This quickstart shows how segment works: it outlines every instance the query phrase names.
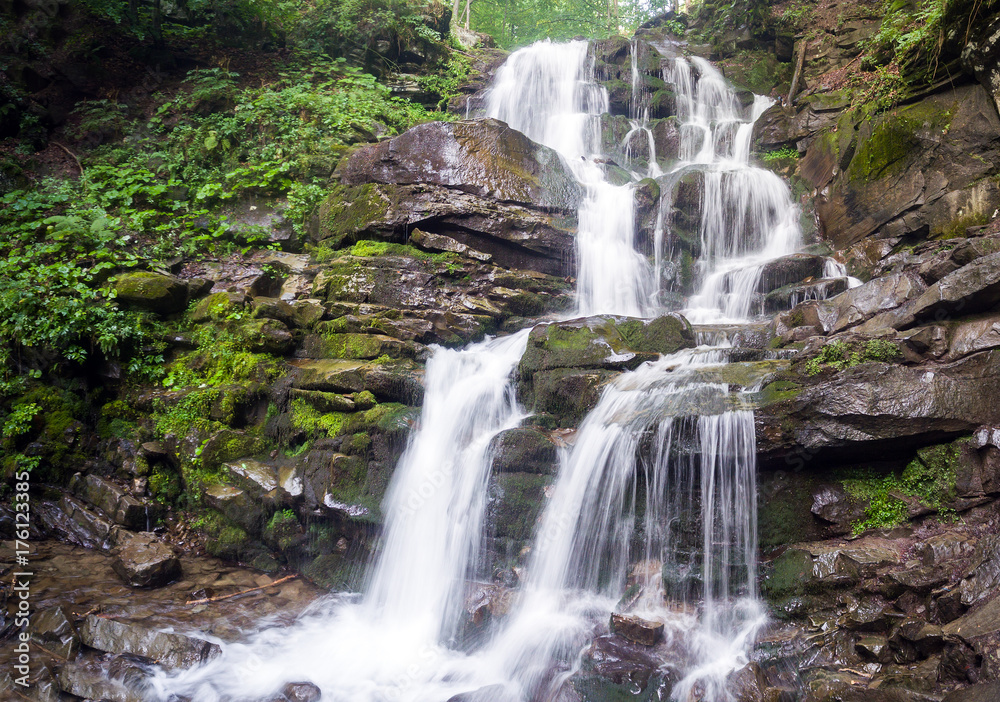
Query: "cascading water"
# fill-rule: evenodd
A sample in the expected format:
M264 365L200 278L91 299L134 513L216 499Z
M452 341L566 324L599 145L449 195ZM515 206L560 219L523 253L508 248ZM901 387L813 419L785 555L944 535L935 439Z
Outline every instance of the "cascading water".
M173 677L162 674L153 682L160 699L186 694L201 702L265 698L278 693L285 682L309 679L324 690L324 699L339 702L374 702L382 700L443 700L468 686L467 658L450 650L464 599L464 581L472 573L481 536L490 463L489 443L498 432L517 426L525 415L516 401L510 374L525 350L527 330L514 335L478 344L461 351L438 349L427 363L424 404L419 427L412 435L385 500L384 542L370 572L365 594L360 602L327 601L292 627L265 629L247 644L227 646L223 656L207 665Z
M670 184L689 174L702 174L703 190L699 232L701 252L699 266L702 282L700 291L692 297L683 313L694 323L743 321L749 316L764 263L797 250L801 244L798 209L792 202L789 188L780 177L768 170L750 166L749 159L753 124L773 101L756 95L746 117L736 94L715 67L703 59L677 57L663 77L675 87L680 128L680 161L671 173Z
M582 653L616 607L664 623L678 655L662 664L673 680L673 698L686 700L695 688L706 702L728 701L727 676L746 661L746 652L764 615L756 599L755 460L753 417L713 372L728 358L726 349L698 347L649 363L611 383L578 430L574 447L562 451L560 471L541 520L514 606L492 638L470 653L455 650L465 581L474 574L483 525L492 437L523 420L510 377L526 345L527 331L457 351L437 349L427 365L423 416L397 468L385 502L383 539L361 599L331 598L290 627L263 628L245 644L228 644L220 658L200 668L153 679L159 700L185 694L202 702L267 698L288 682L309 680L323 689L323 700L443 702L455 694L477 691L476 702L529 702L552 699L579 667ZM657 281L668 260L658 224L654 264L636 250L634 184L609 184L601 160L600 115L608 110L608 94L594 80L587 42L541 43L513 53L495 77L486 112L559 152L587 191L578 215L578 313L649 317L662 311ZM687 311L697 319L744 319L760 262L794 249L798 242L797 213L780 178L748 166L750 129L766 104L758 97L746 120L733 92L707 62L688 63L678 59L668 76L676 87L682 123L681 162L660 179L667 187L688 171L705 173L705 193L700 232L706 262L702 290ZM634 100L630 140L649 130L641 99ZM633 179L661 173L651 137L648 167ZM633 83L638 86L638 63L633 59Z
M653 267L635 248L634 185L615 186L606 180L603 169L596 159L601 153L601 130L600 115L608 111L608 97L604 88L594 82L592 61L588 60L588 43L582 41L556 44L545 41L515 52L499 70L487 101L486 115L503 121L532 139L555 149L561 154L586 191L578 216L577 247L578 268L577 283L578 313L582 316L607 313L646 317L655 311L655 288Z

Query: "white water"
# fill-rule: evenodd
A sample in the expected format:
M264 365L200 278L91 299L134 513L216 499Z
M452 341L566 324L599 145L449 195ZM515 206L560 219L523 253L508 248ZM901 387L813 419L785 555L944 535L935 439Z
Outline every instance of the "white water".
M426 366L425 399L419 427L412 435L385 500L384 542L370 575L366 593L359 603L325 602L293 627L266 629L247 643L227 646L222 657L205 666L172 677L162 673L153 681L160 700L172 694L188 695L199 702L257 699L279 692L285 682L310 681L324 690L324 700L355 702L390 700L441 702L479 674L468 658L449 649L462 611L464 583L474 565L480 541L490 463L489 443L498 432L517 426L525 416L515 399L510 375L525 350L528 329L514 335L474 345L462 351L437 349Z
M692 297L683 313L694 323L712 323L742 321L749 317L764 263L796 251L801 245L798 207L793 204L787 183L771 171L750 166L750 146L753 124L773 101L757 95L748 110L742 108L735 92L715 67L703 59L677 57L664 76L677 92L677 109L681 124L680 161L671 172L675 179L690 173L699 173L704 178L700 230L701 255L698 266L702 282L698 293Z
M178 693L202 702L267 698L287 682L308 681L321 687L326 702L443 702L454 694L492 686L492 700L548 700L580 665L580 656L617 606L664 624L683 656L663 663L678 675L672 698L683 701L697 688L707 702L728 702L727 677L742 665L764 614L756 599L755 454L752 412L733 408L727 384L702 380L701 373L725 361L725 349L685 351L619 377L581 425L574 448L563 452L560 471L537 534L515 606L494 637L469 654L456 650L465 582L473 573L481 540L491 439L499 432L518 425L525 415L515 400L510 376L526 346L527 332L456 351L437 349L428 364L423 416L397 469L384 505L384 537L361 600L327 599L291 627L265 628L245 643L225 646L223 656L202 668L154 678L154 690L161 700ZM609 107L606 93L594 80L585 42L558 45L544 42L514 53L497 75L486 112L558 151L587 191L578 216L578 314L612 313L647 317L657 313L657 268L666 258L657 246L655 266L636 250L634 186L608 184L600 161L600 114ZM673 72L683 122L682 161L666 179L691 169L705 172L706 193L700 233L707 261L702 289L688 313L703 320L742 319L762 262L798 246L797 213L778 177L748 166L750 129L766 104L759 99L745 116L728 86L709 64L695 61L699 79L679 60ZM660 172L642 101L635 99L629 140L648 135L650 160L645 175ZM619 603L628 587L638 593Z
M545 41L515 52L499 70L487 101L486 116L502 120L531 138L558 151L585 189L585 197L578 214L577 250L578 264L577 286L578 312L580 316L609 313L633 316L648 316L655 311L655 272L646 258L635 249L634 185L615 186L605 180L603 168L596 160L601 154L601 132L600 115L608 111L608 97L605 89L594 81L592 61L587 58L588 43L583 41L558 44Z

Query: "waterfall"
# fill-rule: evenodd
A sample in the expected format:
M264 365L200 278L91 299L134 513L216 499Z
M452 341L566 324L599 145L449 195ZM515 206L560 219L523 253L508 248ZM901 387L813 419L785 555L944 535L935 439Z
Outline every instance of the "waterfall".
M527 345L527 330L460 350L435 349L426 367L423 415L397 468L383 506L387 522L362 595L325 598L289 628L265 623L246 643L225 645L222 657L199 668L153 678L153 693L165 701L178 694L203 702L267 699L288 682L309 681L322 688L324 702L444 702L457 695L468 702L533 702L553 699L580 668L583 655L615 610L663 624L675 656L662 662L673 674L672 699L729 702L728 677L743 664L764 615L757 598L755 451L753 416L718 372L731 354L725 343L682 351L623 374L604 388L598 403L579 427L572 446L561 449L559 472L537 528L511 611L484 642L459 641L465 581L476 576L487 496L491 439L525 419L515 397L512 374ZM666 76L676 89L681 128L680 162L661 176L644 101L634 96L628 141L645 131L651 144L648 168L623 186L608 182L601 152L601 114L608 112L608 94L596 80L587 42L539 43L513 53L499 70L486 103L486 113L559 152L585 191L578 215L577 313L651 317L660 312L660 268L668 264L670 186L687 173L701 174L704 182L699 234L703 253L702 284L685 313L701 321L745 320L762 263L798 246L797 211L782 180L749 164L750 131L768 101L758 97L747 111L719 73L707 61L676 59ZM653 261L638 251L634 184L645 175L657 177L666 193L655 226ZM637 45L633 44L632 83L641 86Z
M412 434L384 503L386 517L383 542L369 575L365 594L360 601L324 600L293 627L265 628L247 643L227 646L223 656L209 664L171 676L161 672L153 681L154 690L164 701L172 695L187 695L200 702L256 699L277 694L286 681L308 680L324 689L324 699L339 702L377 702L383 700L443 700L467 687L469 660L447 647L453 642L464 599L464 581L472 574L481 537L490 465L489 443L498 432L518 426L525 414L516 401L510 375L525 351L528 329L514 335L470 346L462 351L437 348L426 366L424 405L419 426Z
M701 216L699 231L701 257L698 265L702 284L683 312L694 323L730 322L744 320L748 317L764 263L797 250L801 244L798 207L793 204L787 183L771 171L750 166L750 146L753 124L773 101L756 95L748 111L740 105L737 95L718 70L704 59L676 57L663 78L675 88L680 129L680 161L671 172L668 186L687 174L700 174L703 180Z
M636 233L633 184L615 186L606 180L602 166L597 160L601 153L601 114L608 112L608 94L594 79L593 62L588 56L588 43L583 41L558 44L545 41L515 52L498 71L486 105L486 115L501 120L534 140L558 151L585 189L585 196L578 213L577 244L578 271L577 280L578 315L583 316L608 313L635 316L649 316L654 310L655 287L653 267L635 247Z

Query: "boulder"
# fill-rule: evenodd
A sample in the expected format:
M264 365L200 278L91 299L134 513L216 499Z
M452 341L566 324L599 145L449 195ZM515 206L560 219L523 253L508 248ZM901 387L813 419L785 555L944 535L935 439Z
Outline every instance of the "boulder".
M911 450L914 442L928 443L973 431L982 425L1000 422L1000 408L992 400L1000 391L1000 351L994 350L971 355L961 360L936 366L932 369L884 363L867 363L823 378L792 397L760 408L755 414L758 452L764 463L780 457L793 467L803 466L820 452L831 451L840 456L864 454L873 450L890 451L895 447Z
M276 506L272 500L264 501L249 492L230 485L209 485L204 488L204 497L207 504L220 512L233 522L252 534L259 534Z
M653 646L663 638L664 626L663 622L655 622L633 615L613 613L610 620L610 627L612 632L634 643L646 646Z
M689 323L680 315L667 315L651 321L607 316L600 316L536 326L530 334L526 351L519 365L519 372L523 375L558 368L593 368L616 369L634 368L646 360L653 360L661 354L669 354L694 345L694 337Z
M556 446L545 432L530 428L516 428L501 432L491 442L490 450L493 456L492 471L496 473L508 472L506 473L521 472L554 475L558 469L558 452Z
M385 183L407 185L419 183L443 186L504 202L513 202L535 207L575 212L582 194L580 186L557 152L534 142L500 121L488 119L475 121L435 122L415 126L400 136L354 151L340 172L344 184Z
M283 697L279 698L282 702L318 702L322 696L322 691L316 685L306 682L288 683L282 690Z
M56 675L58 684L62 691L83 699L94 700L101 700L105 702L143 702L146 698L142 690L131 687L118 680L110 679L101 665L97 662L90 660L82 660L77 662L68 662L60 667Z
M360 185L335 186L319 208L315 238L328 246L335 248L366 239L405 243L415 228L423 232L413 243L423 248L453 253L481 261L489 260L506 268L528 269L562 276L573 275L575 212L548 212L510 202L502 202L486 197L431 184L403 185L387 183L369 183Z
M486 519L493 537L508 542L513 542L515 546L512 552L517 553L522 547L530 544L536 530L536 524L540 516L546 500L546 490L553 480L551 476L527 473L501 473L491 477L489 488L489 498Z
M119 275L114 282L114 289L118 300L131 308L165 314L170 314L182 311L187 304L188 288L185 281L174 276L148 271L134 271Z
M92 474L84 475L77 472L70 481L70 490L82 499L100 509L116 523L134 531L147 531L160 518L162 507L147 500L140 500L128 494L121 488L108 480Z
M128 653L150 659L168 669L187 668L204 663L220 655L222 651L218 645L201 639L175 633L167 633L133 623L89 614L80 625L80 635L84 644L101 651L116 654Z
M851 158L815 200L821 230L837 248L845 248L873 234L886 238L917 234L948 237L963 233L968 226L986 223L1000 203L1000 189L992 179L1000 159L1000 120L993 101L981 86L971 85L924 98L915 104L898 108L857 125L856 142L841 151ZM814 142L821 146L836 139L822 136ZM844 124L837 124L837 131L849 136ZM813 185L823 187L821 179Z
M125 582L134 587L157 587L165 584L181 575L181 564L172 548L153 534L148 532L134 533L121 530L117 532L116 545L113 552L112 568Z
M69 661L75 658L80 646L80 638L73 621L63 607L54 607L36 613L30 624L31 637L46 649Z

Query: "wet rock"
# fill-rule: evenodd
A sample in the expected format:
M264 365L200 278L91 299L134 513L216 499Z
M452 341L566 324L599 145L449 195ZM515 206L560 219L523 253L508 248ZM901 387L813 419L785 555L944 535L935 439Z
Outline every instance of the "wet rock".
M881 312L898 308L906 302L919 296L927 289L923 281L914 272L904 272L878 277L860 286L851 289L819 305L824 323L824 329L829 332L838 332L857 325L870 319ZM870 325L872 329L862 329L866 331L888 327L898 323L896 319L881 317Z
M259 534L275 506L271 503L266 504L260 500L256 499L247 492L231 485L208 485L204 491L204 498L209 505L252 534Z
M529 270L561 276L573 275L575 250L575 212L549 212L435 185L401 185L373 183L364 185L336 186L320 206L315 237L326 246L337 248L365 239L404 243L416 228L439 243L427 249L452 251L472 265L486 260L509 269Z
M63 607L55 607L38 613L32 618L30 629L32 638L38 642L46 649L65 659L72 660L80 648L80 638L73 622Z
M139 690L131 688L120 681L108 678L99 663L93 661L85 660L78 662L69 662L60 667L57 673L57 680L60 687L63 691L81 698L111 702L143 702L145 695Z
M544 432L528 428L518 428L501 432L493 439L490 449L494 455L492 467L494 473L509 472L518 472L554 475L558 467L558 454L556 446Z
M1000 201L998 187L981 181L994 173L1000 141L1000 120L988 94L979 85L970 85L945 94L932 95L916 103L857 125L856 140L837 149L848 163L833 176L828 189L817 198L816 208L821 228L840 249L875 233L887 238L914 234L946 237L987 220ZM848 137L847 124L840 124L837 131ZM829 137L816 143L832 141Z
M788 255L769 261L763 265L759 279L757 291L761 293L767 293L788 285L801 282L809 278L822 278L826 259L822 256L800 253Z
M129 622L106 618L96 615L88 615L81 624L79 630L83 643L92 648L115 654L127 653L148 658L169 669L188 668L208 661L220 655L222 651L218 645L204 640L175 633L162 632Z
M179 312L183 310L187 303L188 288L184 280L173 276L147 271L134 271L120 275L115 279L114 286L118 300L132 308L167 314Z
M813 494L813 503L810 511L823 521L828 522L834 526L833 533L846 534L851 532L853 523L864 517L867 507L866 502L852 496L840 486L828 484L819 487Z
M664 626L662 622L654 622L632 615L612 613L610 623L610 627L612 632L632 642L646 646L652 646L659 642L663 637Z
M409 184L426 183L443 186L502 201L522 203L530 206L576 211L581 195L580 187L556 151L535 143L496 119L447 123L430 123L416 126L398 137L354 152L341 171L344 184L377 183Z
M924 565L947 565L972 555L977 541L975 537L953 532L946 533L933 536L917 544L914 551L920 558Z
M938 365L931 369L883 363L868 363L836 374L804 389L791 399L762 407L756 413L758 449L764 462L786 456L793 461L835 448L841 451L841 456L877 446L882 450L910 447L915 439L926 442L973 431L980 426L1000 422L1000 407L987 400L1000 392L1000 354L994 350L973 355L952 363Z
M116 527L114 523L86 507L84 503L69 495L65 495L56 503L45 501L39 503L34 513L46 531L74 544L93 549L105 549L110 548L114 531Z
M502 473L491 477L486 519L495 538L515 543L519 546L530 543L546 500L546 489L552 482L552 476L527 473Z
M112 568L124 581L134 587L156 587L166 584L181 574L180 562L172 548L153 534L148 532L134 534L122 530L117 532L116 545L112 553L114 557Z
M488 261L493 257L489 254L478 251L448 236L428 233L415 228L410 235L409 241L424 250L440 252L449 252L467 256L482 261Z
M970 686L964 689L951 692L944 697L943 702L994 702L1000 699L1000 681L994 681Z
M535 412L551 414L555 417L561 426L577 426L583 418L597 403L604 385L619 374L615 371L562 368L556 370L535 372L532 378L527 403Z
M277 472L274 467L252 459L248 458L232 462L224 465L230 479L235 486L258 496L271 492L278 487Z
M526 351L519 365L519 371L523 376L546 370L583 367L615 369L634 368L644 361L654 359L660 354L667 354L695 345L690 323L678 315L667 315L651 321L605 316L591 317L565 322L536 326L530 334Z
M960 313L965 315L992 309L1000 300L1000 252L977 260L949 274L931 286L917 298L909 311L914 321L941 320Z
M162 511L159 505L138 499L128 494L120 487L108 480L92 474L84 475L77 472L70 481L70 490L82 499L100 509L117 523L131 530L138 531L146 530L157 521Z
M640 644L636 644L614 635L601 635L594 640L584 654L586 667L599 676L617 684L631 683L641 689L645 689L653 676L659 672L663 662L655 649Z
M787 285L773 290L765 295L763 302L764 313L771 313L792 308L801 301L813 299L818 300L824 300L848 290L846 278L835 278L812 282Z
M990 317L989 318L959 323L951 328L948 349L944 359L948 361L954 360L976 352L1000 347L1000 318Z
M855 645L855 650L866 660L882 663L890 662L891 656L891 651L885 636L860 636Z
M285 686L282 691L283 699L286 702L318 702L322 696L322 691L315 684L305 682L299 683L290 683Z
M447 702L515 702L521 698L518 695L508 690L504 685L498 684L483 687L474 691L456 694L448 698Z

